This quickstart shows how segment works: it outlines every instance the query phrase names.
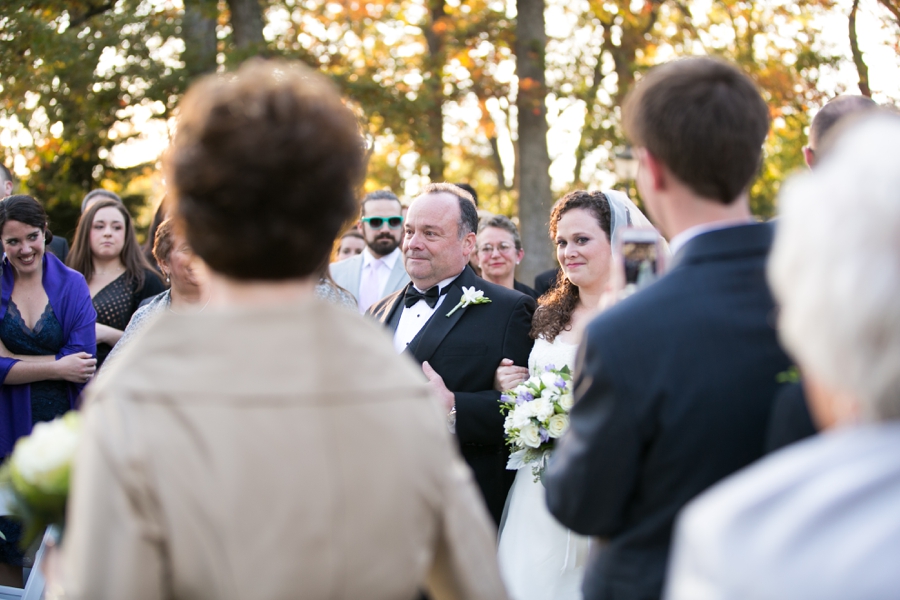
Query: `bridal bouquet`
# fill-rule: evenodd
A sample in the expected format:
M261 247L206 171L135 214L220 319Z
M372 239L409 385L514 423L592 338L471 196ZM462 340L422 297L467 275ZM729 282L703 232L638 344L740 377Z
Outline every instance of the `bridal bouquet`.
M8 504L9 512L23 520L24 530L21 542L23 547L27 547L50 525L63 523L68 495L70 471L81 430L80 415L73 411L49 422L37 423L30 435L19 439L16 443L12 454L0 470L0 492Z
M536 374L512 390L506 391L501 396L501 413L506 414L504 425L507 445L513 449L507 465L508 470L515 470L530 464L536 482L541 479L554 444L553 440L562 436L569 427L569 413L574 403L571 373L568 367L558 369L549 364L542 373Z

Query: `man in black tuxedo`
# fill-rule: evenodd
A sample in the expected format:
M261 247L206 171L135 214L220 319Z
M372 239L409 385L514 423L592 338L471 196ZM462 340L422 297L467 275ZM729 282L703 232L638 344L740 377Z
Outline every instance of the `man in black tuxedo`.
M478 278L467 264L469 255L474 251L478 219L474 203L465 191L451 184L429 184L411 205L405 222L402 246L404 264L412 282L406 288L379 301L368 311L394 332L394 347L399 352L406 352L421 364L435 392L443 401L448 414L448 426L457 434L463 456L472 469L491 514L498 524L514 472L506 470L507 452L504 444L503 417L499 410L500 392L493 390L496 369L502 359L509 358L517 365L525 366L533 343L529 335L535 303L529 296ZM481 291L491 302L455 308L463 297L463 287Z
M651 70L633 90L624 108L624 124L640 162L637 184L651 217L670 241L675 263L667 276L601 314L587 328L580 352L570 430L559 446L545 474L548 506L559 521L577 532L606 539L593 553L583 587L586 599L647 600L661 595L674 517L689 500L724 477L758 459L764 452L765 433L779 374L791 365L776 338L772 301L765 278L765 264L773 233L771 225L753 222L747 192L757 172L769 124L769 110L751 80L731 65L705 57L677 61Z

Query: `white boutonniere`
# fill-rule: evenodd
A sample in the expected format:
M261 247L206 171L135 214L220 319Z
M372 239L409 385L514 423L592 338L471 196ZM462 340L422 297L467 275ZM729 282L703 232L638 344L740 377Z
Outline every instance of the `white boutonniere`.
M449 317L460 308L464 308L473 305L490 303L491 301L488 297L484 296L483 290L476 290L474 286L470 287L462 287L463 294L459 302L445 317Z

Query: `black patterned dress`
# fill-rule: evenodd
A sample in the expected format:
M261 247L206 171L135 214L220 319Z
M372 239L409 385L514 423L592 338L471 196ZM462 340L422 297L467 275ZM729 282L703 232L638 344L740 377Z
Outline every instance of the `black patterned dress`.
M97 323L104 324L119 330L124 331L134 313L144 299L149 298L165 291L165 287L156 274L150 270L145 270L145 280L143 286L139 287L136 281L129 277L127 272L122 274L99 291L93 298L93 304L97 314ZM111 345L104 343L97 343L97 365L99 369L112 349Z
M28 328L14 302L10 300L7 311L0 323L0 339L12 354L33 356L48 355L55 355L66 345L62 326L48 303L43 313L36 323L33 329ZM67 383L63 381L48 380L30 383L32 423L51 420L67 412L71 408L67 393ZM22 566L23 556L18 547L18 541L21 535L21 529L18 521L0 517L0 529L6 537L5 541L0 538L0 563Z

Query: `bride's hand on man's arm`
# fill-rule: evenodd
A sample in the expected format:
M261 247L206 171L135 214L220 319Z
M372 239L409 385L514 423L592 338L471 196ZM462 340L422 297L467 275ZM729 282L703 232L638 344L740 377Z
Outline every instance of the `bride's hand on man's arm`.
M526 367L516 366L511 359L503 358L495 373L494 386L496 390L501 392L512 389L529 378L528 377L528 370Z

